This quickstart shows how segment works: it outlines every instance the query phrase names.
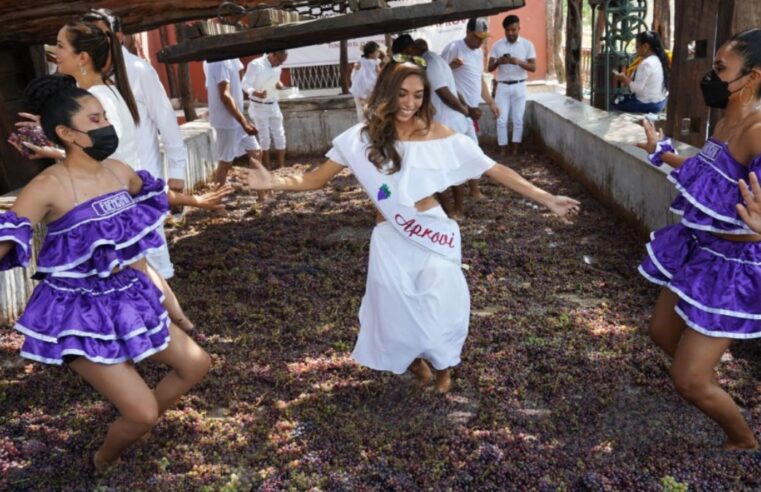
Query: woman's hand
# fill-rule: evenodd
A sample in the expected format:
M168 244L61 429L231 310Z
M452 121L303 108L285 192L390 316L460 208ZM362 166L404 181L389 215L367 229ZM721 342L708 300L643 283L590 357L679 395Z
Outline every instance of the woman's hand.
M555 195L546 206L550 210L557 215L567 224L573 224L572 220L576 217L580 210L580 202L574 199L565 196Z
M195 201L194 206L198 208L213 210L220 210L224 209L224 206L221 202L223 198L233 193L233 188L229 185L224 185L206 193L199 195L194 195Z
M655 127L651 121L647 119L643 119L642 124L644 128L646 139L646 141L637 143L636 146L644 150L649 154L655 153L657 142L665 137L661 130L656 131Z
M756 233L761 233L761 187L755 172L749 172L750 190L744 180L739 180L739 186L744 204L737 204L736 206L738 213L743 221Z
M254 190L269 190L273 189L275 179L272 175L261 163L261 162L255 159L251 159L252 167L248 169L248 183L250 188Z
M31 126L40 126L40 116L29 113L23 112L19 112L18 115L19 116L26 119L26 120L19 121L14 124L16 127Z

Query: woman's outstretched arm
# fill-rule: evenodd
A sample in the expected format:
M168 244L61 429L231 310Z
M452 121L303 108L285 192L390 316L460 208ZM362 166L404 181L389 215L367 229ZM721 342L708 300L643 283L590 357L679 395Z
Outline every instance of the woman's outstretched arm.
M494 164L485 174L507 188L520 194L543 205L567 222L579 212L579 207L580 203L576 200L568 197L553 195L534 185L512 169L500 164Z
M302 174L294 176L276 176L271 174L259 161L253 160L254 164L254 168L248 170L249 174L248 182L250 187L255 190L309 191L321 188L333 177L341 171L345 167L333 161L328 160L312 171Z

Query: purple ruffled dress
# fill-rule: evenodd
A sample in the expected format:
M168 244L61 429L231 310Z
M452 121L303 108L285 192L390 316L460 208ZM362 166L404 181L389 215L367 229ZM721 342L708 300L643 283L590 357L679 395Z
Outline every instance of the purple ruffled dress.
M748 165L743 165L732 157L725 143L709 139L698 155L690 158L669 174L668 178L681 194L672 202L671 211L682 216L680 223L653 232L647 247L648 256L639 267L640 273L650 281L668 288L680 297L675 309L689 327L708 336L744 339L761 337L761 242L736 242L720 238L713 234L746 235L756 234L747 227L736 212L735 205L743 201L738 187L738 179L747 180L750 170L759 173L761 166L761 154Z
M162 304L163 295L147 276L134 268L123 268L164 245L158 230L162 225L168 209L164 183L144 171L138 171L144 185L136 196L131 196L125 189L99 196L77 205L63 216L47 225L47 233L38 257L36 278L41 281L36 287L15 327L25 338L21 351L23 357L47 364L62 364L65 358L80 356L97 363L114 364L128 361L137 362L166 348L169 342L168 315ZM0 270L28 265L31 254L32 227L28 219L7 212L0 215L0 241L12 241L16 245L0 262Z

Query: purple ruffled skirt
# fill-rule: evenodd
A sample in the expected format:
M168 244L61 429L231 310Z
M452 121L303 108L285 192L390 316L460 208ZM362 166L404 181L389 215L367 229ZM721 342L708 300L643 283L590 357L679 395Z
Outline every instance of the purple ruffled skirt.
M62 364L66 356L82 356L95 363L114 364L128 361L137 362L166 348L169 342L168 315L162 303L164 294L142 272L129 267L106 278L91 276L84 278L74 278L46 277L35 289L23 314L14 327L26 337L20 352L23 357L47 364Z
M739 242L722 239L710 233L685 227L682 223L663 228L653 233L647 247L648 256L639 267L640 273L652 282L668 288L680 297L675 309L689 327L708 336L744 339L761 337L761 242Z

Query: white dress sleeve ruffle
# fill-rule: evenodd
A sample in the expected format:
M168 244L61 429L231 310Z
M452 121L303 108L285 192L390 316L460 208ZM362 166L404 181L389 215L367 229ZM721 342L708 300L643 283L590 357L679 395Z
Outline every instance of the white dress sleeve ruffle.
M461 184L469 180L478 178L492 167L496 162L485 154L476 142L465 135L456 133L444 138L421 141L400 141L396 144L402 158L401 170L390 175L396 181L399 204L406 206L414 206L416 202L452 186ZM326 153L326 157L337 164L347 166L352 158L352 154L358 147L354 145L358 139L366 140L366 136L361 132L362 122L351 128L333 140L334 146Z

